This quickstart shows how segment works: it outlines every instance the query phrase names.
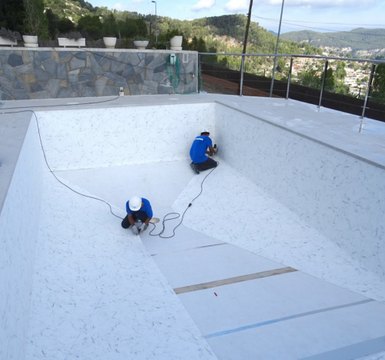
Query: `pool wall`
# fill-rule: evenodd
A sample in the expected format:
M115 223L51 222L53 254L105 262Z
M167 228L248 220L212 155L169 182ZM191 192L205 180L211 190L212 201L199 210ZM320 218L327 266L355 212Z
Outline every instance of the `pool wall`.
M1 247L0 256L0 314L1 318L0 327L0 359L25 359L26 340L30 310L30 305L33 281L33 270L38 233L40 206L42 191L42 160L35 122L24 118L21 123L16 119L17 115L2 116L2 126L8 116L10 131L17 127L20 132L10 137L9 131L1 132L0 137L2 142L12 142L8 148L12 148L13 156L8 157L2 164L0 171L3 177L6 170L10 170L10 182L6 190L0 217L0 243ZM12 157L16 160L13 164L9 162ZM5 156L2 150L0 155Z
M46 111L37 112L38 122L46 155L52 170L80 169L189 159L188 153L193 139L205 128L209 128L213 139L218 143L221 159L266 191L316 229L332 240L361 263L362 267L383 278L385 252L384 241L385 187L385 169L381 167L297 133L224 105L207 102L199 104L184 104L136 106ZM5 346L0 346L0 359L24 359L26 334L28 326L33 269L39 224L40 202L42 195L42 178L47 169L43 161L35 119L25 124L25 136L19 136L20 148L2 206L0 220L1 249L0 254L0 305L1 313L0 340ZM3 162L0 171L4 171L8 165Z
M385 249L383 242L385 231L385 181L385 169L372 163L288 129L220 104L205 103L201 104L182 104L102 109L61 111L39 113L40 122L49 161L53 169L77 169L103 166L136 164L147 162L173 161L187 158L192 139L205 127L210 128L212 138L220 145L220 157L235 169L248 178L294 212L310 226L315 228L362 263L363 268L378 274L382 279L385 275Z
M114 108L39 112L38 114L39 122L48 160L53 170L62 170L112 166L179 160L188 157L189 149L194 138L199 135L203 128L209 128L215 136L214 126L215 122L215 104L205 103L196 105L192 104Z
M385 169L372 163L331 147L292 131L222 105L216 105L216 129L217 139L221 149L221 156L228 164L262 188L280 202L296 213L308 224L328 237L361 263L363 268L375 273L383 279L385 275L385 248L384 244L385 228Z

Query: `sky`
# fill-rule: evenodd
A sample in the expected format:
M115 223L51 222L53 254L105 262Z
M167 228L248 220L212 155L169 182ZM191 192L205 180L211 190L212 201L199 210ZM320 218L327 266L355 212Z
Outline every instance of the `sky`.
M278 32L282 5L284 3L281 29L281 33L292 31L311 30L319 32L348 31L359 27L370 28L385 28L385 0L258 0L253 0L252 15L251 20L268 30ZM155 14L155 7L158 16L182 20L191 20L206 17L236 14L248 15L250 0L157 0L156 4L149 0L87 0L94 6L105 6L110 9L125 10L142 14Z

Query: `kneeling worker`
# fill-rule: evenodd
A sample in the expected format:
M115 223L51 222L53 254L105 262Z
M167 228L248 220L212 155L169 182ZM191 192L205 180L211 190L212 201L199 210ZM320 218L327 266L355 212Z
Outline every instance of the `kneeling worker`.
M127 200L126 207L127 216L123 220L121 224L123 228L127 229L131 226L132 231L135 235L139 235L139 233L146 230L151 219L153 215L153 212L150 203L147 199L136 196L132 196L128 202ZM142 223L138 229L136 222L141 221Z
M209 137L210 133L207 129L204 129L201 134L201 135L196 137L191 147L190 152L190 156L192 161L191 166L197 173L216 167L218 164L217 162L205 155L213 156L216 152L213 147L211 138Z

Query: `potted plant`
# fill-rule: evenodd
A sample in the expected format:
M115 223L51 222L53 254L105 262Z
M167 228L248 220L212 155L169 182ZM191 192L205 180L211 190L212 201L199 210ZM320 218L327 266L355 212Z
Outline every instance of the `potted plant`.
M17 41L22 39L21 38L20 33L19 33L16 31L12 31L8 29L2 28L0 30L0 45L11 46L17 45Z
M103 37L103 39L105 46L107 49L111 49L115 48L117 40L117 38L113 36L106 36L108 37Z
M24 47L38 47L38 36L36 35L23 35Z
M134 37L134 44L138 50L143 50L148 46L149 42L149 41L146 37L142 36L138 36Z
M68 46L77 47L86 46L85 42L86 43L85 39L80 32L73 31L65 34L60 35L59 34L57 38L58 40L59 46L67 47Z
M25 15L23 23L23 38L25 47L38 47L38 39L43 40L49 40L49 28L48 19L44 9L44 2L41 0L22 0L25 10Z
M116 42L117 40L116 35L118 30L117 29L117 23L114 14L110 14L104 19L103 23L102 28L103 33L107 34L107 36L103 38L104 43L106 48L115 48Z
M170 39L171 50L182 50L182 46L183 36L175 36Z

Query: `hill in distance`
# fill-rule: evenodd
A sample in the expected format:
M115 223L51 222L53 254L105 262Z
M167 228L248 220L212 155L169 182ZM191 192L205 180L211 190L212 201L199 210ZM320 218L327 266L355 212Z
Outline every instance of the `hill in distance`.
M302 31L290 32L281 34L281 39L302 43L304 42L313 47L324 49L328 51L332 51L336 54L343 53L350 53L354 56L359 57L365 57L383 55L385 54L385 29L372 29L358 28L350 31L322 33L306 30ZM246 16L242 15L226 15L219 17L213 17L184 21L174 19L158 17L158 25L161 26L162 21L172 22L174 26L188 35L204 36L209 35L215 38L218 36L233 38L241 44L244 38L244 32L246 21ZM95 7L90 3L84 0L73 1L71 0L44 0L45 7L51 8L54 13L61 17L65 17L76 23L82 17L86 15L104 15L110 12L106 7ZM268 38L277 36L277 33L261 28L258 23L251 21L250 28L249 41L252 43L258 42L260 43L276 41ZM114 11L116 16L131 17L140 16L140 14L135 13ZM144 20L149 21L150 15L144 15ZM272 49L264 49L263 45L259 50L265 50L270 53Z
M372 29L358 28L350 31L333 32L323 33L306 30L300 31L288 32L281 35L282 38L302 43L302 42L306 42L310 45L324 49L332 50L335 52L349 52L354 56L375 56L385 54L385 29Z

